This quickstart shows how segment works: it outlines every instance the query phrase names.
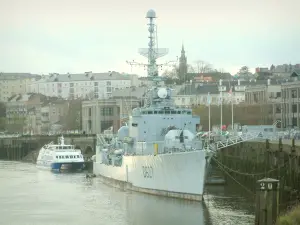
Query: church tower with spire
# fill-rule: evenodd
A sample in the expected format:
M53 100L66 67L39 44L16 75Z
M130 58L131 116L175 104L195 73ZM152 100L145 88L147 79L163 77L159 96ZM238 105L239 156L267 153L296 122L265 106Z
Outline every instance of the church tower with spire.
M183 78L184 79L187 73L187 59L185 55L184 45L182 43L181 57L180 55L179 62L179 72L178 70L179 74L178 73L179 77L179 78Z

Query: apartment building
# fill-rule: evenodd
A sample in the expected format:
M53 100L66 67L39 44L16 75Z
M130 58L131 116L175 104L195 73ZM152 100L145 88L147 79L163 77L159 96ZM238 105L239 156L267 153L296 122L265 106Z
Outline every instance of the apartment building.
M299 127L300 123L300 114L299 116L300 108L300 81L295 81L293 82L289 82L282 84L281 91L282 92L281 107L282 112L281 115L281 119L282 123L281 124L283 128Z
M102 99L111 97L112 93L115 89L124 88L132 86L132 82L137 82L136 79L128 75L122 74L116 72L102 73L96 73L89 72L81 74L53 74L46 76L44 76L39 80L31 84L30 88L31 92L35 93L39 93L45 95L55 97L59 97L65 99Z
M54 99L56 100L48 101L44 101L41 107L41 132L44 133L53 132L51 133L56 133L62 130L63 130L65 123L66 117L68 116L69 112L69 102L61 99Z
M9 98L6 104L6 118L7 130L10 132L17 132L27 134L37 134L48 133L52 128L55 124L59 124L59 127L63 126L62 119L66 117L69 113L68 108L69 107L68 102L61 99L54 98L50 98L46 96L39 94L18 94L20 95L15 95Z
M244 102L245 98L245 89L248 84L249 86L249 81L239 81L241 80L233 81L224 81L220 80L219 82L201 82L197 81L184 84L182 88L177 92L176 96L174 96L174 100L176 105L190 107L199 105L203 105L207 104L207 100L208 92L210 95L212 105L219 105L222 98L222 104L230 104L233 99L234 104L238 104Z
M42 96L41 95L27 94L20 94L11 96L6 104L6 117L7 129L9 132L30 133L35 133L39 134L41 131L41 104L42 104L41 100Z
M279 120L281 120L282 115L282 108L281 104L282 98L281 89L282 85L287 81L283 80L267 79L269 80L266 80L258 81L257 85L254 86L250 86L246 88L246 94L245 103L249 105L261 105L262 110L267 110L268 118L274 123ZM259 112L257 113L261 113L263 112Z
M35 82L36 80L40 78L40 76L39 75L35 75L28 73L0 73L0 101L3 102L7 102L10 97L17 94L24 94L28 92L29 92L31 83Z

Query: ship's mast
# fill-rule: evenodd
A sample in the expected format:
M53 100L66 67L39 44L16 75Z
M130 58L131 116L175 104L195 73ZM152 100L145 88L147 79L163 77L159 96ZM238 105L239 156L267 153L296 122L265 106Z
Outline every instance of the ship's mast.
M158 73L158 68L175 62L176 64L176 61L172 61L162 64L157 64L156 60L161 57L165 56L168 52L168 48L158 48L157 31L157 26L154 21L157 17L156 16L156 12L152 9L151 9L147 12L146 17L149 21L147 25L148 25L149 36L148 37L149 39L148 48L140 48L139 51L140 54L148 59L148 64L140 63L134 61L128 62L130 61L125 61L132 66L134 65L138 66L142 66L146 68L147 68L147 73L148 77L152 82L151 88L152 90L158 87L158 85L161 80ZM145 105L146 107L150 105L152 101L151 98L151 94L152 93L148 92L148 95L145 100L146 100Z
M148 48L140 48L139 50L139 54L147 58L148 60L148 64L135 62L136 61L130 61L132 62L126 61L126 62L132 66L134 65L138 66L142 66L146 68L147 68L147 74L150 80L152 80L155 84L160 81L159 77L158 76L158 68L168 64L172 62L168 62L163 64L157 64L156 60L161 57L165 56L168 52L168 48L158 48L157 31L157 26L154 21L156 17L156 12L152 9L151 9L147 12L146 17L149 21L147 25L148 25L149 37Z

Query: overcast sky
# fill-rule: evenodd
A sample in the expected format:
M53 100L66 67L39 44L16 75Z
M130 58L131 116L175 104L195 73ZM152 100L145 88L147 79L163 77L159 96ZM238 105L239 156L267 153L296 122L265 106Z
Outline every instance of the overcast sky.
M246 65L252 68L274 64L293 63L300 63L300 0L202 0L166 1L156 0L149 1L141 0L79 0L0 0L0 72L25 72L49 74L54 72L61 73L79 73L87 71L104 72L111 70L122 72L130 72L131 68L126 64L126 60L144 60L136 51L141 47L147 47L148 41L147 21L145 16L148 9L153 8L157 14L159 47L169 48L169 54L160 60L161 62L174 59L180 55L181 45L184 42L189 65L198 60L209 61L217 69L223 68L227 72L236 73L239 67ZM132 68L132 72L145 75L142 68Z

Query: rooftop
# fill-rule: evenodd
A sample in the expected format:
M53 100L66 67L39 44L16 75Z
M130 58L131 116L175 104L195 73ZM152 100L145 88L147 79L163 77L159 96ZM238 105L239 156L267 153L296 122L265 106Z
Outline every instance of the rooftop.
M141 87L134 87L119 89L115 89L112 93L112 97L128 97L132 96L133 97L142 98L145 93L146 93L147 89L147 87L143 86Z
M0 72L0 80L11 80L22 79L26 79L33 78L38 79L42 76L38 75L37 75L29 73L4 73Z
M41 102L43 102L43 105L46 105L50 103L51 102L56 103L60 103L65 100L55 97L49 97L41 94L33 93L29 93L25 94L17 94L12 96L8 99L8 103L11 102L25 102L29 101L33 98L35 97L39 97Z
M208 72L204 73L188 73L191 74L195 74L195 75L194 79L197 80L201 78L201 77L205 78L203 77L210 77L214 80L225 79L231 80L233 78L230 73L213 72Z
M296 70L295 68L291 74L291 77L297 77L298 76L299 78L300 74L300 69L297 68Z
M91 73L85 74L87 73L73 74L53 74L44 76L37 82L63 82L82 81L87 81L96 80L94 81L101 80L130 80L130 76L122 74L115 72L109 72L105 73Z
M192 95L207 94L208 92L212 94L219 94L220 92L218 88L219 84L219 82L200 82L202 83L196 82L198 83L195 83L184 85L178 93L178 95ZM240 86L250 87L251 86L267 86L268 84L268 80L261 80L241 81L236 80L232 81L222 81L222 86L226 86L226 91L223 92L227 92L229 91L231 87ZM288 81L284 80L274 80L270 79L270 85L280 85ZM234 87L233 90L234 92Z

